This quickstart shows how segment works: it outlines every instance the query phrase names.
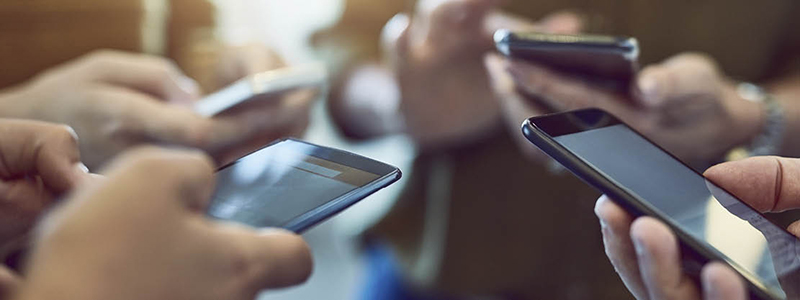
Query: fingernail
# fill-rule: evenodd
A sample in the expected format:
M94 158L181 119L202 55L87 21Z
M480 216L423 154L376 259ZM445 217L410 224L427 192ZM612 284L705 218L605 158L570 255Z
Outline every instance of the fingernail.
M177 81L179 87L185 92L195 97L199 97L200 95L200 89L199 85L196 81L191 78L184 76L180 76Z
M643 77L638 80L639 91L641 91L643 100L652 103L656 103L658 96L658 83L653 78L647 77Z
M78 162L75 167L79 170L83 172L84 173L89 173L90 170L89 169L86 165L81 162Z

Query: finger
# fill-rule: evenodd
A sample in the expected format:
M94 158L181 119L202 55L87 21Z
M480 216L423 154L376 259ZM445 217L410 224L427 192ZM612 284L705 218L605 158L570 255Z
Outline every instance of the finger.
M88 168L81 163L79 150L78 137L74 130L70 127L66 126L57 126L45 135L41 135L40 138L36 167L46 186L57 193L63 193L67 192L79 184L82 177L88 172Z
M161 57L107 50L95 52L86 56L76 64L84 68L89 75L96 81L128 88L151 95L158 99L181 103L191 103L198 99L200 94L199 86L195 81L183 74L173 62Z
M753 157L747 159L719 164L708 169L703 175L713 182L732 193L742 200L761 212L776 212L800 208L800 160L796 159L779 157Z
M89 199L113 199L124 204L125 209L115 205L111 208L119 212L124 210L126 214L146 213L174 208L183 209L200 213L205 211L207 207L214 188L214 168L210 158L198 151L172 150L149 146L137 148L124 153L108 167L106 182L95 192L101 194L106 192L107 196L87 197L74 197Z
M650 217L642 217L632 222L630 234L635 247L641 275L651 299L666 300L684 300L699 299L700 294L693 281L683 273L681 259L677 241L675 237L666 225Z
M451 46L462 45L477 45L490 50L493 46L493 41L492 34L486 26L486 19L499 2L496 0L453 0L451 1L445 1L429 8L431 12L427 26L427 31L425 35L427 43L431 45L447 45Z
M514 59L509 65L508 69L515 81L517 88L527 95L535 96L549 107L557 111L595 107L604 109L623 119L634 120L641 118L625 101L613 93L595 88L581 80L560 74L538 65L525 61Z
M524 18L517 17L500 11L492 11L487 17L485 22L486 24L487 32L495 32L502 29L508 30L514 32L527 32L531 31L544 32L550 32L539 23L536 23Z
M112 87L96 88L97 99L115 99L114 103L101 103L97 105L106 105L103 109L111 114L111 125L104 129L110 132L111 138L140 143L147 143L177 145L200 148L211 143L217 138L230 138L239 136L235 131L217 132L211 120L201 116L186 107L172 105L161 102L155 101L150 96L132 91Z
M43 211L52 204L56 197L44 187L42 180L34 177L30 177L7 181L0 181L0 209L0 228L2 228L2 232L17 234L28 230L32 226ZM0 240L5 240L8 236L0 236Z
M220 86L226 86L246 76L263 72L286 66L286 64L280 55L262 43L248 43L241 45L228 47L225 51L220 66L217 71L217 80Z
M572 12L566 11L553 13L548 15L539 22L545 32L560 34L577 34L581 32L584 26L584 21L580 16Z
M712 59L705 56L696 54L683 54L672 58L660 64L646 67L639 73L638 82L638 88L641 93L641 100L643 104L652 107L664 105L667 101L686 98L690 96L702 95L717 92L708 88L714 87L718 76L717 68Z
M703 289L703 299L708 300L747 300L746 290L742 279L728 266L719 262L713 262L703 267L701 274L701 281Z
M300 89L278 96L282 99L278 101L264 101L260 103L256 101L247 104L239 108L228 111L214 118L215 126L220 126L237 129L225 129L225 131L235 131L240 133L242 140L230 140L226 143L216 143L207 149L212 150L226 150L231 147L237 147L248 142L257 143L263 145L275 139L289 136L296 132L297 128L308 122L311 106L319 97L320 90L316 89ZM272 137L268 140L253 140L254 137Z
M634 295L636 299L642 300L650 298L640 274L636 253L630 235L630 226L632 222L632 217L620 207L604 195L599 198L595 207L595 212L600 220L604 244L606 253L623 282L630 292Z
M6 267L1 265L0 266L0 299L13 299L14 295L19 291L23 283L21 278L15 273Z
M228 245L237 251L233 254L238 256L238 260L243 269L240 275L244 275L246 281L245 285L253 287L254 291L270 288L277 288L300 284L308 278L312 270L312 258L310 250L304 240L298 235L281 230L269 229L258 231L242 226L234 224L221 224L216 227L224 234L220 245Z
M499 100L504 113L504 118L510 127L511 132L518 132L520 126L526 119L544 112L533 104L526 101L516 92L513 80L506 70L507 60L503 57L494 53L490 53L485 56L484 62L489 76L490 82L497 99ZM524 136L520 134L513 134L514 138L519 148L525 156L534 161L542 161L547 159L547 155L539 149L530 144Z
M392 61L388 62L392 65L396 64L398 60L403 60L407 58L409 50L409 32L410 18L405 14L401 13L396 15L391 19L387 23L383 28L380 37L381 49L383 52L383 57L389 58Z
M19 120L1 120L0 125L0 176L5 179L16 179L23 176L41 176L46 186L56 193L66 192L75 186L79 174L84 173L85 167L80 163L77 136L71 128L65 126L33 121Z
M795 221L788 226L787 231L788 231L797 237L800 238L800 221Z

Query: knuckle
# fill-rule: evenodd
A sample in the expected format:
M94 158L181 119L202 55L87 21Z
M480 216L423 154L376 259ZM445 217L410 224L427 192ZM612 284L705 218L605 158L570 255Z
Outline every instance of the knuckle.
M179 68L175 62L170 59L162 57L147 57L147 63L149 67L151 67L158 76L163 76L164 78L168 78L174 75L179 73Z
M115 50L103 49L94 50L83 57L84 62L91 68L102 68L107 66L111 63L115 61L120 59L124 55L120 52Z
M71 126L67 125L55 125L53 129L53 136L60 141L69 144L76 145L77 147L78 141L78 136L75 130Z

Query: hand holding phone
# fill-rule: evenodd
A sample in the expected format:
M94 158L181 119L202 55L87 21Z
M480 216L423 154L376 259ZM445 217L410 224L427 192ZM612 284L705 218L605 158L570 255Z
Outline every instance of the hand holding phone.
M323 88L327 81L327 72L324 66L320 64L310 64L278 69L248 76L202 99L195 104L194 109L198 114L209 117L214 116L254 101L270 101L274 95L291 90L310 87Z
M683 261L679 263L677 254L665 255L667 259L653 262L660 267L676 265L690 278L698 279L705 264L714 261L719 262L736 271L746 284L748 293L755 299L800 299L800 238L770 222L751 205L780 210L789 207L774 201L771 206L751 199L747 203L740 200L718 183L704 177L612 115L599 109L585 109L531 118L523 124L523 133L530 141L582 179L607 195L634 218L646 216L666 225L674 233L680 243ZM743 185L742 172L723 171L735 174L734 181L724 182L740 191L766 186L767 194L749 192L759 199L770 199L769 192L774 191L775 181L758 177L770 173L775 180L779 164L773 163L772 168L759 167L747 185ZM648 274L654 270L646 269L641 273L646 288L650 288L647 275L663 278L664 273ZM800 167L783 174L795 179L794 172L800 173ZM637 279L629 277L628 286L636 286ZM656 249L640 249L639 253L646 254ZM630 248L618 250L631 254ZM636 236L636 222L631 232Z
M636 38L595 35L576 35L554 34L535 32L513 32L506 30L498 30L494 36L496 46L499 52L509 57L533 62L570 75L579 77L613 90L628 91L638 70L639 47Z
M638 129L680 158L698 166L705 166L722 158L725 153L736 146L747 144L759 132L761 108L759 103L745 100L740 97L731 81L722 74L714 60L706 56L695 54L679 54L661 63L649 66L639 73L638 80L641 84L641 95L634 97L596 88L582 81L524 61L509 61L506 69L513 79L513 86L524 96L531 95L550 106L553 112L594 107L608 111ZM517 105L521 107L532 106L529 102ZM517 124L523 120L516 119Z

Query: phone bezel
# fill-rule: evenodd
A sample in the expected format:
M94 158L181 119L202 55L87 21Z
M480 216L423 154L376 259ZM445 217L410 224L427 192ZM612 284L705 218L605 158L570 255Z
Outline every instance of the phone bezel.
M634 38L596 35L573 35L553 34L537 32L514 32L504 29L500 29L494 33L495 46L500 53L508 57L525 61L530 61L549 68L555 71L567 74L611 91L627 94L636 86L634 79L639 69L638 59L639 55L638 41Z
M584 51L593 51L613 53L617 53L630 60L638 56L639 49L637 40L630 37L614 36L592 35L579 35L553 34L537 32L514 32L502 29L495 32L494 37L495 43L503 54L508 55L513 48L517 50L533 49L538 50L561 50Z
M701 176L701 174L660 146L636 130L609 113L597 108L589 108L529 118L523 122L522 131L527 139L582 180L609 196L611 200L624 208L635 217L646 216L654 217L665 223L677 236L681 244L681 249L685 259L697 260L689 263L699 264L696 271L699 272L699 267L712 260L722 261L732 267L744 278L751 296L760 299L780 299L769 291L759 282L735 263L731 261L715 249L709 249L690 235L686 233L668 217L661 214L647 205L641 200L591 166L552 138L556 136L574 133L615 125L623 125L669 155L687 168ZM575 123L569 121L571 114L590 113L601 114L606 122L602 127L581 128ZM740 200L733 194L714 183L718 187L755 211L764 217L761 213L748 204ZM556 135L552 137L546 130L555 130ZM779 225L778 227L790 236L794 236ZM570 127L560 127L568 124L576 126ZM693 253L685 253L688 249ZM691 275L698 277L699 273ZM544 129L540 126L551 128Z
M377 178L340 196L330 200L294 218L278 227L286 229L297 233L301 233L330 218L372 194L397 181L403 176L399 168L362 156L342 150L322 146L291 138L285 138L273 142L217 169L219 172L240 162L248 156L261 150L282 143L292 143L303 148L303 154L326 160L378 175Z

